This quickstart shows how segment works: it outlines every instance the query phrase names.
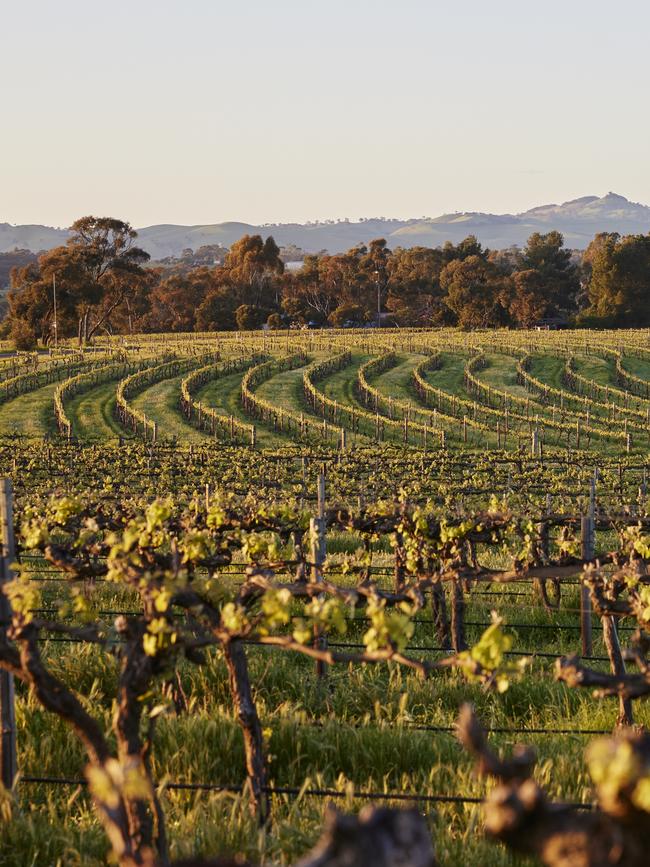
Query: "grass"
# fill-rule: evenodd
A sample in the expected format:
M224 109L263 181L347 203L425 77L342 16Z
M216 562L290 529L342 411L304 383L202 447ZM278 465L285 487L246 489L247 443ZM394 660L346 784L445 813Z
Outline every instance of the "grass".
M225 415L230 415L246 424L255 423L257 442L261 448L274 448L287 443L286 439L275 433L272 429L247 415L242 408L240 399L241 383L244 373L234 373L227 376L220 377L208 383L199 390L196 397L208 407L214 408Z
M191 426L184 417L180 410L179 402L180 390L180 383L186 373L157 383L136 396L132 402L135 408L146 413L147 417L158 424L158 438L176 439L181 442L188 443L198 443L205 442L207 435Z
M556 389L564 389L563 377L563 373L565 366L565 359L561 357L544 354L540 354L532 356L530 372L534 377Z
M650 361L634 357L635 356L625 355L623 362L623 368L639 378L644 379L650 382Z
M69 400L66 405L68 416L72 422L74 435L82 440L105 440L121 436L126 437L132 435L120 425L115 416L116 402L115 394L116 388L116 382L106 382L96 387L80 393Z
M251 646L248 651L255 696L269 740L273 785L338 788L349 793L339 806L355 810L364 803L352 791L396 791L422 795L445 794L482 795L487 787L473 775L472 762L447 731L415 730L414 726L451 727L462 701L472 701L489 727L612 729L616 718L616 701L594 699L589 690L570 690L553 680L553 661L539 657L532 662L529 675L503 695L487 693L450 671L423 681L394 666L333 666L325 686L316 680L312 661ZM166 792L162 795L174 857L239 853L254 861L282 865L294 863L318 838L325 802L309 797L274 797L272 827L260 832L239 796L221 793ZM178 672L192 703L190 714L162 716L157 729L153 759L156 778L240 785L245 775L242 742L229 693L227 673L217 653L201 669L181 661ZM0 867L31 865L105 865L108 844L83 788L21 784L10 807L13 821L0 821ZM490 596L468 595L468 623L487 624L492 607L513 623L514 649L567 654L579 650L579 631L559 628L578 625L578 587L566 584L559 612L546 613L530 590L514 585ZM83 772L84 756L74 736L17 684L19 766L22 774L78 777ZM424 806L442 867L528 867L528 862L485 840L479 831L481 810L474 805ZM507 751L518 741L534 743L540 753L536 776L554 798L590 800L592 792L581 755L589 738L578 734L497 734L490 736L493 744ZM51 642L42 648L58 676L74 686L105 729L110 727L117 676L117 660L96 649ZM160 436L203 445L211 439L188 424L177 407L181 376L149 387L133 401L158 423ZM54 431L53 384L0 405L0 432L39 435ZM68 406L78 437L114 438L119 429L113 419L114 383L107 383L75 397ZM278 374L258 388L262 398L297 412L308 412L302 401L302 368ZM250 423L239 404L240 373L206 383L198 396L205 404ZM416 402L410 386L411 370L422 356L402 353L398 364L373 380L382 393ZM319 388L339 403L359 407L353 388L359 367L369 356L356 350L349 366L319 383ZM425 375L430 384L467 399L462 377L467 355L444 351L442 367ZM531 398L516 381L515 358L490 352L488 366L479 377L499 389ZM546 352L533 355L531 373L559 389L564 358ZM329 536L328 549L333 562L356 550L360 538L340 531ZM250 473L242 456L223 478L208 480L229 490L246 486ZM433 655L427 648L438 644L431 624L419 623L411 643L415 654ZM367 499L373 497L383 467L370 461L356 476ZM606 361L579 356L579 371L604 383L612 372ZM117 609L130 603L129 592L104 585L99 592L102 607ZM289 443L289 439L258 423L259 446L272 449ZM359 619L351 623L343 641L359 642L368 624ZM650 363L626 357L626 367L637 375L650 375ZM391 547L378 543L373 550L376 563L391 563ZM155 458L151 477L162 492L178 482L156 474ZM59 584L43 585L45 603L64 592ZM638 723L650 725L650 706L637 702ZM484 626L468 625L468 640L476 640ZM602 654L602 641L596 628L594 653ZM290 494L278 477L278 496ZM610 451L597 442L594 451ZM252 466L261 459L251 452Z
M332 667L325 690L316 678L311 660L252 647L248 652L257 705L269 738L272 785L334 788L351 791L339 806L356 810L364 801L354 799L352 791L399 791L418 795L447 794L483 795L486 784L473 776L472 762L449 733L413 730L413 725L452 726L461 702L471 700L489 727L612 728L616 715L615 702L593 699L589 691L570 690L553 680L551 662L534 662L529 676L502 695L487 693L455 673L442 673L424 681L395 666ZM237 795L165 792L163 798L174 855L240 853L254 860L285 865L294 862L318 837L324 803L308 796L274 798L274 824L261 835ZM180 663L183 686L192 701L191 714L163 716L156 731L153 769L158 778L239 785L245 773L241 738L231 704L225 666L216 653L200 668ZM107 845L83 790L23 784L19 787L13 822L0 825L0 865L67 864L98 865L104 863ZM19 766L24 774L79 777L84 765L82 750L60 721L50 715L18 684ZM529 862L507 854L475 832L481 810L473 805L441 805L434 811L425 805L441 865L452 867L468 864L522 867ZM506 750L519 740L535 744L540 755L536 776L554 798L589 800L592 791L581 760L587 737L581 735L493 734L490 741ZM537 628L513 630L516 648L555 652L576 651L579 634L540 628L555 623L576 624L577 588L567 587L563 595L564 610L548 615L528 590L525 602L508 587L491 599L491 604L515 622ZM109 727L117 676L117 661L96 649L46 643L43 650L59 677L77 687L105 729ZM488 620L486 600L469 595L469 622ZM436 644L430 624L418 624L412 646ZM104 586L101 591L105 607L125 605L125 594ZM353 622L344 640L359 641L367 624ZM332 548L342 550L355 544L355 539L332 539ZM639 722L650 723L648 709L639 705ZM470 627L469 638L475 638L481 627ZM388 562L387 554L378 553L376 562Z
M373 379L372 384L383 394L404 401L410 401L415 404L418 396L412 386L412 375L414 367L422 361L425 356L417 355L408 355L406 356L398 356L398 363Z
M180 376L157 384L135 398L134 403L158 424L159 436L189 443L205 443L210 436L188 424L178 408ZM125 433L114 418L114 384L107 383L70 399L69 410L75 435L84 440L110 439ZM51 403L54 386L45 386L0 406L0 434L14 433L41 436L55 431ZM551 416L551 409L539 403L516 379L516 358L492 351L487 356L489 365L478 373L479 377L495 389L529 399L531 412L543 419ZM411 383L412 368L424 357L415 353L402 353L395 366L377 376L372 383L385 395L412 402L414 409L421 405ZM253 422L241 409L239 394L242 374L237 373L206 383L198 397L206 404L247 423ZM302 368L277 375L259 387L261 396L294 412L311 413L302 399ZM428 382L450 394L474 401L464 387L463 372L468 356L458 351L443 351L441 368L424 373ZM354 388L359 366L371 356L354 351L351 364L323 381L319 386L330 397L344 405L365 409L355 397ZM564 358L546 351L532 355L531 374L556 388L563 388L562 377ZM614 381L612 363L594 356L577 355L576 363L580 372L603 384ZM293 442L292 436L255 421L258 431L259 447L273 449ZM650 363L631 357L625 357L632 371L650 372ZM590 446L607 455L619 448L619 442L601 441ZM460 435L454 424L441 422L450 437L450 445L458 448ZM350 444L369 443L375 432L362 422L362 432ZM592 419L605 420L597 408L593 409ZM493 418L489 415L484 421L492 428ZM474 442L470 424L469 445ZM493 445L494 436L487 433L488 441ZM485 433L475 435L483 443ZM570 420L574 414L569 410L566 415ZM549 433L549 443L556 442Z
M479 371L477 375L480 380L490 386L521 398L531 398L530 394L524 386L518 384L516 371L517 359L511 356L499 354L486 354L488 365L485 369Z
M602 386L616 385L614 362L609 359L605 359L595 356L579 356L575 357L576 371L591 380Z
M464 368L469 357L452 353L441 353L441 364L439 368L431 370L427 369L424 373L424 379L433 386L451 394L456 394L465 399L472 399L464 385Z
M27 436L43 437L56 434L56 427L53 400L57 382L36 389L21 395L0 405L0 435L17 434Z
M353 352L350 364L318 383L319 389L330 398L336 400L340 403L357 408L365 409L365 407L357 398L354 391L354 385L356 381L359 367L371 357Z

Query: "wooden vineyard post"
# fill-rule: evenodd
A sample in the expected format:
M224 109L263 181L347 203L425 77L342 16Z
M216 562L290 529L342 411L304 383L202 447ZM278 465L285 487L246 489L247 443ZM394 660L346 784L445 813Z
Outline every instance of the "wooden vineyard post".
M156 444L157 438L157 423L153 421L152 430L152 442Z
M315 583L321 583L323 579L322 570L326 555L326 532L325 509L325 475L322 471L318 477L317 502L317 517L310 519L311 561L311 580ZM314 646L319 649L326 649L326 639L317 627L314 630ZM327 672L327 665L320 660L316 661L316 673L318 677L324 677Z
M341 426L340 433L340 450L345 453L347 444L346 429Z
M582 646L581 651L583 656L592 656L591 598L588 586L581 581L580 598L581 642ZM589 515L581 517L581 556L584 561L592 561L595 555L594 522L593 500L591 501Z
M537 429L534 429L532 433L531 450L531 457L536 458L540 457L540 446L539 433Z
M11 790L17 773L16 732L14 682L13 675L8 671L0 670L0 720L1 728L0 751L0 778L3 785L7 790ZM11 565L15 557L15 550L13 526L13 495L11 480L5 477L0 483L0 519L2 548L0 566L0 587L13 579ZM0 591L0 643L5 644L7 627L11 617L11 608L8 597Z
M252 424L251 429L251 447L254 448L256 447L256 426Z

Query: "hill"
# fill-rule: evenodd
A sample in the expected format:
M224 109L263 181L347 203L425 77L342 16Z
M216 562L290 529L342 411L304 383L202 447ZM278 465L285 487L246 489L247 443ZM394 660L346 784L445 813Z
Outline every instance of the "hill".
M295 245L310 253L325 249L332 253L343 251L359 243L367 243L374 238L385 237L392 248L399 246L439 246L447 241L458 242L472 233L486 246L493 248L505 248L515 244L523 245L532 232L556 229L563 233L567 246L583 250L595 234L601 231L616 231L622 234L646 233L650 231L650 207L630 201L623 196L611 192L602 197L586 196L563 203L538 206L520 214L500 215L476 212L451 213L432 218L401 220L378 218L357 221L330 221L301 224L294 223L255 225L241 222L188 226L161 224L139 229L140 243L154 259L178 255L186 248L196 249L207 244L230 245L245 233L272 235L280 246ZM0 227L0 252L21 248L36 252L66 242L67 230L36 225L18 226L2 223Z

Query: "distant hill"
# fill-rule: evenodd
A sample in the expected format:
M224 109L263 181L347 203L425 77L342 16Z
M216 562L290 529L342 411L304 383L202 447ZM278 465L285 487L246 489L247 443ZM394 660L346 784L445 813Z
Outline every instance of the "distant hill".
M138 230L140 243L154 259L180 255L185 248L197 249L203 245L218 244L229 246L244 234L272 235L280 246L294 245L308 252L316 252L325 249L332 253L343 251L359 243L367 243L376 237L386 237L390 247L423 245L435 247L450 241L456 243L471 234L476 235L483 245L492 248L505 248L515 244L523 245L532 232L556 229L564 234L566 246L583 250L595 234L601 231L616 231L622 234L650 233L650 207L632 202L620 195L611 192L602 197L588 196L563 203L539 206L520 214L498 215L474 212L446 214L435 218L404 220L369 219L356 222L340 221L300 224L255 225L239 222L227 222L210 225L182 226L170 224L150 226ZM36 252L64 243L68 235L66 230L34 225L16 226L0 223L0 252L21 248Z
M67 230L37 225L19 225L15 226L8 223L0 223L0 252L6 252L16 249L25 249L36 253L65 243L68 234Z

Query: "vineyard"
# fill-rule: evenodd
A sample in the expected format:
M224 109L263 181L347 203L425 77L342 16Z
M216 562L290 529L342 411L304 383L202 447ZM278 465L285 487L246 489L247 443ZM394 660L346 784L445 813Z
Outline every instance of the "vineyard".
M337 851L353 837L370 852L386 837L399 850L402 831L421 855L403 863L429 865L643 865L650 820L650 659L650 334L645 331L489 331L347 330L145 335L95 339L91 348L17 354L7 344L0 359L0 463L3 548L0 603L0 709L1 715L0 864L141 865L244 863L195 859L237 856L252 864L335 865ZM394 864L379 847L372 864Z

